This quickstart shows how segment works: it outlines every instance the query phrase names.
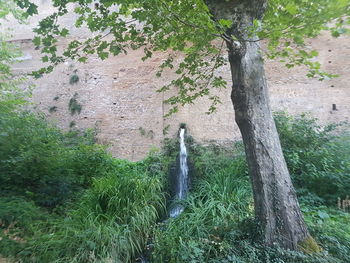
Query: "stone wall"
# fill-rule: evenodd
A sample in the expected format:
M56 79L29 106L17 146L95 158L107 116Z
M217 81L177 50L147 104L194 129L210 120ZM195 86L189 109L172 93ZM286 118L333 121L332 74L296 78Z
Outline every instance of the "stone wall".
M234 123L234 115L230 97L230 89L213 91L223 99L216 113L209 115L205 114L209 106L208 99L200 98L195 104L185 106L175 115L167 119L162 118L169 107L162 102L170 94L160 94L155 91L175 76L173 72L167 72L160 78L155 77L158 66L166 57L166 53L158 53L143 63L140 58L144 54L140 51L130 51L128 55L122 55L102 61L92 56L86 64L81 64L70 61L58 66L52 73L32 82L35 86L32 99L38 108L65 130L74 127L79 129L95 127L99 129L98 139L102 143L108 144L111 152L115 156L132 160L138 160L145 156L152 147L159 147L164 137L175 137L180 123L186 123L191 134L196 141L205 142L227 143L240 137L238 129ZM350 39L347 35L334 40L327 34L323 34L319 38L308 41L308 45L320 52L318 59L323 65L324 69L332 73L340 74L339 78L323 82L305 77L306 71L302 68L287 69L275 61L266 61L267 78L270 88L272 110L284 110L294 114L308 112L320 119L321 123L348 121L350 114L350 90L349 86L350 56ZM19 25L11 21L1 27L14 28L12 41L19 44L23 50L23 61L15 65L15 72L22 74L41 67L40 55L31 42L33 35L31 28L37 24L39 18L50 14L53 10L45 0L37 0L40 5L39 16L30 19L29 24ZM68 15L60 21L72 31L71 39L84 38L92 34L83 29L78 30L73 28L74 15ZM77 103L82 107L80 114L72 115L67 105L75 94ZM230 81L229 66L220 69L224 78ZM79 82L70 85L70 77L75 74L79 77ZM68 40L61 39L59 46L64 47ZM163 130L169 126L167 135L163 135ZM337 110L332 110L332 104L336 104Z

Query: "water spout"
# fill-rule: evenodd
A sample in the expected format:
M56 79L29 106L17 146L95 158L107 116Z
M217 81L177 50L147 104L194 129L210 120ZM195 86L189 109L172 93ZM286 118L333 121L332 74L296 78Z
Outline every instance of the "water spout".
M180 132L180 146L179 167L179 173L177 179L176 195L176 199L181 200L182 200L186 197L188 190L188 174L187 155L187 151L184 138L185 136L185 129L181 127ZM172 218L176 217L183 212L184 208L182 205L175 205L170 211L170 217Z

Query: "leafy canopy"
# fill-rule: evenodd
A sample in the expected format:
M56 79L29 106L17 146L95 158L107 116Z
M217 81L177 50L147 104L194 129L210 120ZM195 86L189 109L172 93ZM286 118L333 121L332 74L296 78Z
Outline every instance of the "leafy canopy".
M160 66L157 76L161 76L165 69L173 69L179 76L158 90L164 92L174 85L179 90L178 94L167 99L166 102L174 106L170 112L176 112L177 106L193 102L196 98L208 95L212 102L209 112L213 112L220 101L218 97L210 94L210 87L225 88L227 84L218 73L217 69L225 64L227 60L223 54L224 40L228 38L236 40L233 36L227 36L228 29L235 26L232 21L222 19L218 20L211 14L205 0L102 0L97 2L92 0L52 0L53 5L57 8L56 12L41 21L35 31L37 35L33 41L36 46L41 48L43 54L42 61L49 63L47 67L33 73L35 77L39 77L43 74L51 72L55 66L68 58L77 60L83 63L87 61L89 55L96 54L102 59L106 59L111 55L126 53L130 49L137 49L142 48L144 52L143 61L151 57L153 52L173 50ZM321 71L319 63L313 60L318 55L317 51L308 49L304 44L304 38L317 36L323 30L330 30L335 37L347 32L347 26L350 22L349 18L350 10L350 0L270 0L267 11L262 21L254 21L254 25L251 29L251 34L268 41L267 58L280 58L289 68L298 65L306 65L309 69L308 77L319 77L321 80L333 76ZM64 52L58 52L56 45L60 37L67 37L70 31L58 24L58 17L63 16L72 11L79 15L75 23L75 27L87 27L93 33L90 38L71 41ZM37 6L27 0L16 0L19 6L26 9L27 15L33 15L37 13ZM184 54L179 62L174 60L176 51ZM222 43L213 40L221 38ZM71 3L76 3L74 8ZM218 2L225 0L214 0Z

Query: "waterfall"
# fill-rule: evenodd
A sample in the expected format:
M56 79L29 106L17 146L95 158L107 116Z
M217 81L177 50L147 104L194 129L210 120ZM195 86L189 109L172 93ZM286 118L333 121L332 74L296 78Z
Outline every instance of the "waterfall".
M179 166L178 173L176 178L175 187L176 191L175 192L175 199L179 200L183 200L186 196L189 188L188 177L188 173L189 169L187 163L187 151L185 143L185 128L181 128L180 130L179 139L180 143ZM169 216L170 218L174 218L181 214L184 210L184 206L180 204L176 204L170 209ZM150 251L145 250L143 254L142 253L136 262L143 263L147 263L150 255ZM165 222L169 219L167 219L163 222Z
M176 195L176 199L181 200L185 198L188 191L188 174L187 155L187 151L184 139L185 135L185 129L181 127L180 132L180 145L179 166L179 173L177 179ZM170 212L170 217L174 218L181 214L184 209L185 208L181 205L174 205L176 206L172 208Z

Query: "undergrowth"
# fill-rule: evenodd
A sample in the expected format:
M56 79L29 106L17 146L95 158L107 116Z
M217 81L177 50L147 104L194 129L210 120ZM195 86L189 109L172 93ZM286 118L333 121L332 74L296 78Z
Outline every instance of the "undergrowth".
M276 124L280 137L283 150L293 182L296 188L300 200L317 205L324 204L335 206L338 198L344 199L350 192L350 135L348 125L344 124L330 124L326 126L320 126L315 118L305 115L294 117L288 115L285 113L282 112L275 114Z
M73 210L69 213L65 219L54 222L50 227L49 231L44 233L38 233L28 240L28 245L19 254L23 262L123 262L132 262L145 248L153 227L157 221L164 213L165 201L162 189L161 171L149 172L147 166L151 165L153 161L148 159L141 163L132 163L125 161L116 161L111 172L101 178L94 180L91 188L86 191Z
M106 152L106 148L96 144L93 131L79 132L62 132L39 115L20 110L3 112L0 116L0 246L0 255L22 262L41 263L50 262L131 262L143 252L154 225L165 213L165 196L163 188L167 165L165 160L156 152L141 162L135 163L116 159Z
M234 146L200 146L188 138L187 142L193 178L191 191L187 199L183 200L184 212L176 218L166 219L167 175L172 168L178 152L177 140L169 140L163 152L152 152L145 160L135 163L116 159L107 154L105 148L95 144L93 133L63 132L48 123L40 116L22 111L8 111L0 116L0 255L25 263L68 262L84 263L95 262L134 263L144 252L146 248L152 250L150 262L159 263L310 263L346 263L350 254L350 214L337 208L337 199L346 197L350 187L350 150L349 136L334 125L321 128L314 119L304 116L294 118L282 113L276 114L276 121L287 163L301 203L301 208L310 232L322 249L320 253L308 254L298 251L287 251L277 247L264 247L259 227L254 219L254 207L250 182L242 144L237 142Z
M104 147L94 144L94 131L87 131L82 133L76 132L70 132L66 133L51 125L42 117L36 114L23 111L15 112L1 112L0 119L0 196L21 196L27 200L31 200L40 206L46 207L52 209L72 199L82 190L90 186L93 177L98 177L108 170L112 159L106 152Z
M234 156L226 156L222 155L218 157L216 153L212 152L200 147L196 149L198 155L194 160L196 167L198 177L195 183L193 191L186 201L184 201L185 210L181 215L162 224L156 229L154 240L153 262L208 262L213 258L219 257L230 245L225 239L226 234L231 230L236 228L240 221L252 214L252 199L249 182L246 172L246 166L242 157L232 158Z
M312 235L323 249L320 253L306 254L300 251L287 251L277 247L268 247L264 246L261 233L257 224L254 220L252 195L242 145L238 143L233 149L216 146L204 147L193 145L191 150L195 163L196 176L193 191L188 199L184 202L185 210L178 218L170 219L155 230L153 262L186 263L207 262L224 263L228 262L243 263L293 263L297 262L312 263L332 262L337 263L348 263L350 251L350 234L349 223L350 217L348 213L335 209L337 197L344 197L349 191L350 143L348 135L340 131L338 125L331 125L324 127L319 126L316 120L305 115L293 118L284 113L278 113L275 118L287 163L299 195L306 222Z

